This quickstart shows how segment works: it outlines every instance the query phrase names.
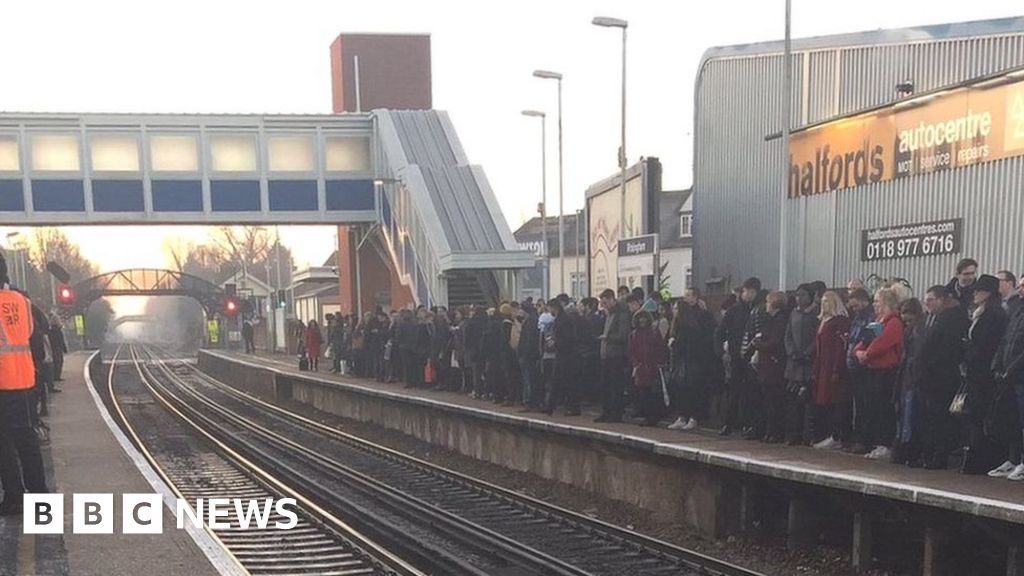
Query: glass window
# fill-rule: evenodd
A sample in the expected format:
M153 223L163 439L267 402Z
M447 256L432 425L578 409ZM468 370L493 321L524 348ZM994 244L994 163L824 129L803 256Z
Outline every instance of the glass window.
M692 267L688 266L685 269L685 285L684 287L688 289L693 287Z
M326 142L325 158L327 171L334 172L356 171L363 172L370 171L370 154L368 138L340 137L327 137Z
M199 163L198 140L197 135L154 135L149 138L151 162L153 171L182 172L199 172Z
M316 168L313 140L308 136L269 136L268 141L268 158L269 170L275 172L313 172Z
M258 167L255 136L246 135L220 135L211 137L210 141L211 151L211 169L216 172L253 172L258 171Z
M79 141L77 137L73 135L32 135L31 140L32 169L39 171L80 171Z
M692 213L685 213L680 215L680 238L683 239L692 237Z
M116 171L135 172L139 171L138 139L133 135L96 135L90 137L90 152L92 163L92 169L96 171Z
M17 137L13 136L0 136L0 171L20 171L20 160Z

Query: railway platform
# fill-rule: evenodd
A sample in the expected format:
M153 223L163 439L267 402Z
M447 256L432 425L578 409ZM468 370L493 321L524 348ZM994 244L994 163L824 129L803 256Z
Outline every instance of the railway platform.
M336 415L374 423L475 458L565 483L668 516L711 537L748 533L774 522L792 548L809 546L838 525L856 568L867 569L876 555L896 538L907 556L916 557L926 575L948 573L948 559L970 545L998 549L1000 573L1024 576L1024 486L1003 480L907 468L838 452L756 443L732 437L723 438L710 431L680 432L621 423L592 423L592 418L526 413L459 394L416 389L323 373L298 372L293 357L202 351L199 367L217 378L268 399L298 401Z
M158 491L149 481L144 460L124 441L120 441L112 431L114 424L91 392L85 368L90 353L79 352L67 355L64 371L63 393L52 395L48 420L51 442L44 450L50 488L64 495L64 533L60 535L24 535L21 517L0 518L0 575L119 575L138 574L143 566L147 576L170 576L184 574L203 576L219 574L221 566L230 574L231 564L227 558L218 557L216 549L210 548L211 560L203 546L212 546L212 541L205 541L202 532L194 533L176 529L173 511L165 509L163 534L120 534L120 498L125 493L153 493ZM72 533L72 497L74 493L114 493L115 511L114 534L92 535Z

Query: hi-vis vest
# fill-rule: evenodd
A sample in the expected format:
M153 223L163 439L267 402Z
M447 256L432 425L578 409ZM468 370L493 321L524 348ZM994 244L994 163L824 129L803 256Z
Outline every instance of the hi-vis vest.
M32 388L35 383L35 370L29 340L33 330L33 320L29 300L15 291L0 289L0 390L22 390Z

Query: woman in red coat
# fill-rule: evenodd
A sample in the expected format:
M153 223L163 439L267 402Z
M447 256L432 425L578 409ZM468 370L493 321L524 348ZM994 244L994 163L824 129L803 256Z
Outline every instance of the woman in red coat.
M847 311L837 293L829 290L822 298L819 328L816 337L816 352L813 369L814 381L811 398L812 414L812 434L821 440L813 445L818 449L836 449L842 447L842 441L846 440L850 409L850 399L847 379L846 353L850 324ZM820 431L829 435L822 440Z
M310 366L311 371L318 371L318 364L323 340L318 323L314 320L310 320L306 330L305 338L306 352L309 358Z
M867 368L866 377L861 390L855 391L856 416L855 427L859 442L850 450L857 454L867 453L869 459L888 460L891 455L889 447L894 438L896 412L893 401L893 391L898 368L902 357L904 340L904 327L899 315L899 303L894 290L883 288L876 292L874 303L876 322L868 325L867 331L877 335L869 340L858 343L855 349L855 355L859 363Z
M669 359L668 349L665 341L653 326L653 320L649 312L640 312L636 317L636 327L629 336L628 353L633 366L633 381L640 407L645 417L644 426L657 426L665 411L665 406L658 367L666 365Z

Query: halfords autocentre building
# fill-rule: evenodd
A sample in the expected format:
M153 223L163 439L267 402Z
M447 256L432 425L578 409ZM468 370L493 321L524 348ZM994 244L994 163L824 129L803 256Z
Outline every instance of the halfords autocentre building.
M786 287L817 278L837 287L854 278L903 276L918 291L950 277L959 257L977 258L983 271L1024 269L1024 17L794 40L792 44L791 135L788 166L784 159L781 132L783 81L783 43L777 42L710 49L705 55L696 82L694 194L695 281L713 293L721 293L756 274L769 286L778 286L780 275L780 237L786 237Z

